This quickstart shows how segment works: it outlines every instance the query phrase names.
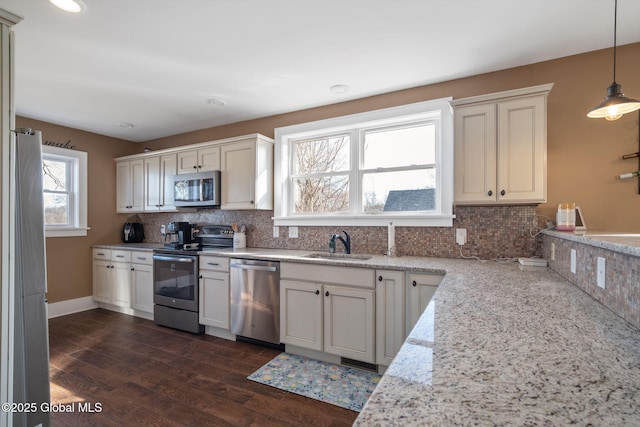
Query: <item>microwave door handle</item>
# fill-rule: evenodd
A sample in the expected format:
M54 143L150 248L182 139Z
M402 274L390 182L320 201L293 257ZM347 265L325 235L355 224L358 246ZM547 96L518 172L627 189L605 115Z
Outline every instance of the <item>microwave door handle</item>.
M204 185L204 179L200 179L199 192L199 201L203 201L204 199L204 195L203 191Z

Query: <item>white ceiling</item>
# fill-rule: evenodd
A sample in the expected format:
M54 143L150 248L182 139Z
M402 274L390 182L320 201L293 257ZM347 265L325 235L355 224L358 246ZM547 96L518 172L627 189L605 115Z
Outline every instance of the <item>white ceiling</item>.
M78 16L57 9L46 0L0 0L0 7L25 18L14 28L16 36L15 74L16 114L137 142L215 126L349 100L610 47L613 43L613 0L275 0L84 0L88 10ZM640 0L618 0L618 45L640 41ZM351 86L346 94L335 94L328 89L336 83ZM209 98L219 98L228 102L224 107L209 105ZM611 75L603 75L601 97L611 81ZM119 122L133 123L133 128L120 128Z

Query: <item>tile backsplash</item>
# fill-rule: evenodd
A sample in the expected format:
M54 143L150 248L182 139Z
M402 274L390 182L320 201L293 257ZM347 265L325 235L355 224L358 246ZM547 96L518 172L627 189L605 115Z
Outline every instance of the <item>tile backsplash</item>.
M524 206L504 206L482 207L459 206L455 207L454 227L395 227L397 254L401 256L423 256L457 258L461 256L487 259L540 256L540 240L536 235L534 225L537 224L537 207L530 205ZM160 232L161 225L174 221L185 221L195 224L210 223L227 225L232 223L245 224L247 228L247 247L294 249L317 251L327 251L330 235L346 229L351 236L353 253L383 254L387 249L387 227L299 227L299 238L288 238L288 227L280 227L278 239L273 237L273 211L227 211L206 209L191 213L149 213L140 215L145 231L145 242L162 242L163 238ZM455 228L467 228L467 244L461 247L455 243ZM341 251L342 247L338 244L337 251Z

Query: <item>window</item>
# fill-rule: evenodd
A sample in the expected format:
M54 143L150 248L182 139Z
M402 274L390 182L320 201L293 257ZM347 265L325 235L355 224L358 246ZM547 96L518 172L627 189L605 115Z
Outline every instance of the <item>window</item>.
M453 174L453 147L452 114L447 99L436 100L276 129L275 178L275 225L387 225L390 220L399 225L452 226Z
M87 153L78 151L43 145L43 190L45 225L45 232L47 237L87 236Z

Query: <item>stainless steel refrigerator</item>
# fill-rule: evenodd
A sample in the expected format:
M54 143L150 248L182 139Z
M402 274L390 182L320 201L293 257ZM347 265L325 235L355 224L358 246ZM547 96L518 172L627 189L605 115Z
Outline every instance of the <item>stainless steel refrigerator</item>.
M46 298L46 274L42 166L41 131L22 130L16 134L14 171L15 183L15 212L14 288L14 332L13 403L24 402L34 404L37 410L13 414L13 426L49 426L49 415L46 411L50 398L47 303Z

